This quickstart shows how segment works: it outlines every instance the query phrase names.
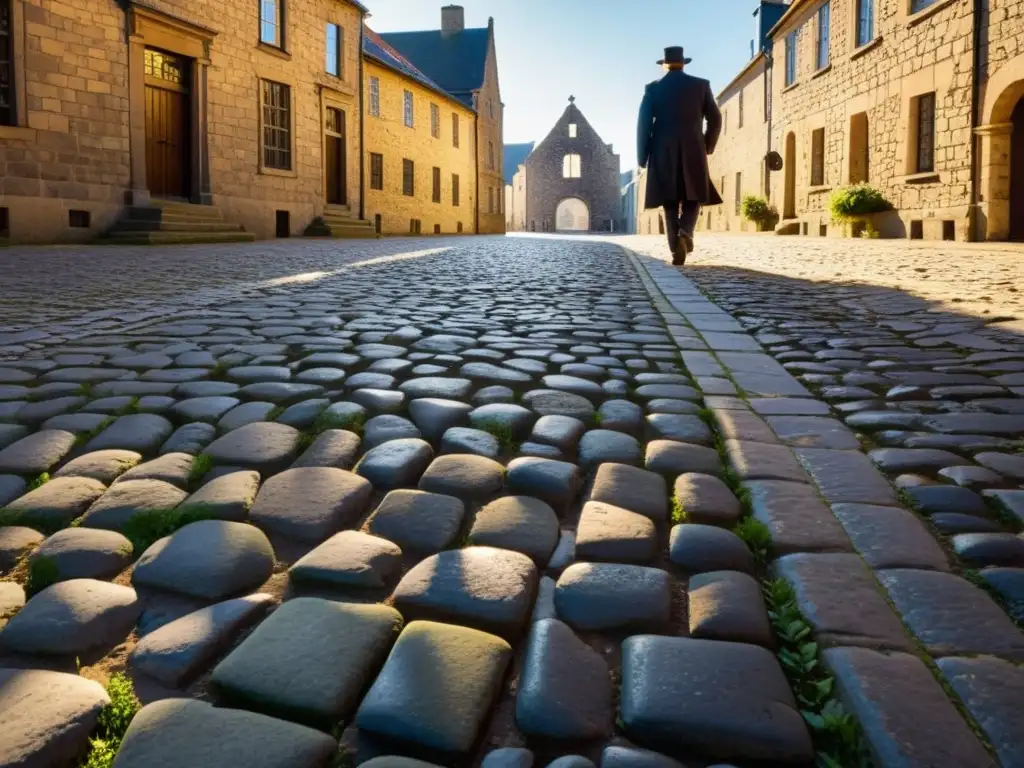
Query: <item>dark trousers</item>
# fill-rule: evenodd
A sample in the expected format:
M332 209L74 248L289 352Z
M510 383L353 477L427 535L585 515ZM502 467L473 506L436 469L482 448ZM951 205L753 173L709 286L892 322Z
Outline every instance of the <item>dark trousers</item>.
M668 204L664 206L666 225L666 232L670 248L674 251L681 231L692 237L700 211L700 203L695 201L684 201L680 203Z

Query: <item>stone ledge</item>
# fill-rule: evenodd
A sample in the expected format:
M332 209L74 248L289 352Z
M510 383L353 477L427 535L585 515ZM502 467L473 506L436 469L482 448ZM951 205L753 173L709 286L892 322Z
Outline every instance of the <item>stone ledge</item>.
M960 0L939 0L932 5L906 17L906 24L908 28L916 25L929 18L943 9L959 1Z
M857 48L849 54L849 59L854 60L864 55L875 48L883 41L883 35L877 35L875 38Z

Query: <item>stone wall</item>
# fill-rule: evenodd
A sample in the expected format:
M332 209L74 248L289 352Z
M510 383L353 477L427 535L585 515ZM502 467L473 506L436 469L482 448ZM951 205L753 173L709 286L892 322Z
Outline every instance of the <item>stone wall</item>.
M365 67L365 92L369 93L369 77L378 77L380 84L380 116L365 114L366 213L366 218L372 222L377 214L381 216L382 232L386 234L406 234L410 232L410 220L419 219L422 233L433 233L436 226L445 234L458 232L460 223L464 233L474 233L476 204L475 173L476 140L473 111L460 102L442 95L368 58ZM383 191L370 188L370 153L383 155ZM403 195L403 159L414 161L414 196ZM407 89L414 94L414 126L410 128L404 125L404 93ZM441 203L433 202L433 167L441 168ZM438 105L440 138L432 136L431 105ZM459 116L459 148L453 146L453 113ZM453 204L452 173L459 176L459 205Z
M489 23L490 34L489 53L483 83L474 100L478 121L476 129L479 155L478 206L479 212L478 229L481 234L505 232L503 160L503 105L501 100L496 53L493 34L493 19ZM489 147L493 147L493 162L492 164Z
M619 157L601 138L574 104L570 104L546 138L533 149L526 162L526 229L538 231L554 231L557 205L567 198L579 198L585 202L589 211L590 227L592 231L609 231L612 222L617 222L619 215L619 198L620 166ZM579 178L563 178L563 160L567 154L579 154L581 159L581 173ZM569 124L577 125L575 138L569 136Z

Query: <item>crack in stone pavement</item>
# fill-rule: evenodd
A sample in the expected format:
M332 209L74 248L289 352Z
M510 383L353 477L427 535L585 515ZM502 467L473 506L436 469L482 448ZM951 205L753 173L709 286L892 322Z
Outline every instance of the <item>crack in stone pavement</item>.
M1024 649L1024 453L1024 346L1011 328L865 276L796 274L785 258L794 240L756 238L758 269L730 250L740 238L700 239L691 267L675 270L653 238L489 237L144 249L22 249L14 253L0 344L0 759L38 761L83 751L104 698L96 682L125 670L143 703L118 757L118 766L182 765L182 738L209 764L251 763L308 767L402 753L438 765L542 764L571 754L582 765L810 765L815 744L780 665L758 578L790 581L846 708L858 718L876 763L968 766L1019 763ZM767 574L732 528L748 515L764 524L773 537Z

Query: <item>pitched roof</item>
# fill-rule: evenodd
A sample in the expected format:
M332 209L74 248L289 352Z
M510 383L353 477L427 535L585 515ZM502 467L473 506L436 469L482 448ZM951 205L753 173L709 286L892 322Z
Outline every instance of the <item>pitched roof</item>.
M453 32L444 32L436 30L385 33L380 35L381 39L396 49L419 70L450 94L472 107L472 92L482 87L489 48L490 33L488 28L474 28Z
M444 89L417 68L390 45L382 39L380 35L364 25L363 48L364 54L377 61L383 65L413 79L430 89L452 98Z
M518 171L518 166L524 163L534 146L533 142L528 143L512 144L504 144L504 172L505 182L510 184L514 175Z

